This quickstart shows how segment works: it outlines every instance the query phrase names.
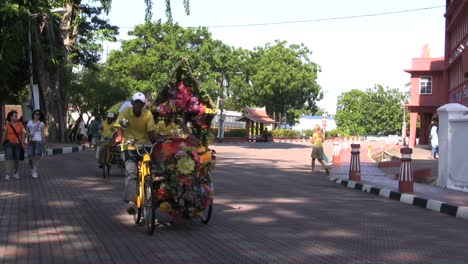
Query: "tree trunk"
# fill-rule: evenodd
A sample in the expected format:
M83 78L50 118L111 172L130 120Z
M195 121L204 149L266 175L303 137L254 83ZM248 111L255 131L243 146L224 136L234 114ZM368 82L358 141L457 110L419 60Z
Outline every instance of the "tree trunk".
M33 48L34 74L36 82L38 83L41 97L41 105L46 116L49 140L64 143L66 138L68 103L68 93L72 71L72 63L70 57L75 41L74 33L69 34L72 21L75 15L73 4L68 3L66 12L62 17L59 28L54 28L53 20L47 16L38 16L38 22L36 26L32 26Z
M53 26L51 19L46 16L42 16L37 26L32 28L33 42L37 45L33 45L33 55L35 80L39 84L39 88L42 101L41 105L46 116L46 120L48 131L48 137L50 141L61 142L65 142L66 120L66 108L68 100L64 93L68 87L65 71L66 67L60 58L60 52L63 51L63 43L60 38L57 38L57 33Z

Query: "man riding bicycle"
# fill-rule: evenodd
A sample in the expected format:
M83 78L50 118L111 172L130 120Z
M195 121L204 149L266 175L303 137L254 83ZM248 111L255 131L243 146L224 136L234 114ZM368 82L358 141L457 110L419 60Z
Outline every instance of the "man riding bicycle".
M117 129L116 143L124 142L131 139L135 140L137 144L151 144L151 140L155 141L157 138L156 128L152 114L149 110L145 109L146 98L144 94L139 91L132 96L132 107L125 108L119 115L113 127ZM135 202L137 195L137 183L138 179L137 164L139 157L134 147L128 145L128 149L124 150L122 154L122 158L125 162L126 179L125 180L125 190L123 200L128 203L127 212L130 214L136 214L137 208ZM127 122L123 128L121 122L123 123Z
M112 137L114 133L113 125L115 120L115 115L113 112L109 112L106 116L106 121L102 123L99 129L104 140L110 140ZM102 168L104 163L105 151L109 148L105 145L110 143L106 142L105 142L101 144L101 145L98 152L98 160L99 168Z

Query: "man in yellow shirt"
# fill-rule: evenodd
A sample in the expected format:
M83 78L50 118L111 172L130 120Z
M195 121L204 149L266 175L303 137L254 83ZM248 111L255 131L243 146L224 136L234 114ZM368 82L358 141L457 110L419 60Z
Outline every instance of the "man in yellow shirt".
M102 123L99 129L103 138L107 140L111 139L114 133L113 125L115 120L115 115L113 112L109 112L106 116L106 121ZM105 145L110 143L106 142L105 143L101 143L101 144L98 149L98 159L99 167L102 168L104 162L103 159L105 155L105 151L107 151L109 147Z
M155 140L157 138L156 129L152 113L148 110L144 109L146 100L145 94L138 92L132 96L132 107L125 108L119 115L113 127L117 129L117 133L116 142L122 142L133 139L136 140L136 144L151 144L151 140ZM139 157L135 150L127 149L122 153L125 164L126 175L124 196L123 200L128 203L127 213L131 214L135 214L137 210L135 202L137 194L137 185L138 179L137 164ZM120 123L125 119L128 123L126 127L122 127Z

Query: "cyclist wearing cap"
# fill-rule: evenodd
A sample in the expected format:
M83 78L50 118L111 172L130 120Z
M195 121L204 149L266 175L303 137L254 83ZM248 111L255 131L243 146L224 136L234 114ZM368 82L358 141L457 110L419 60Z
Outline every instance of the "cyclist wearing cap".
M144 94L139 91L132 96L132 107L125 108L119 115L113 127L117 128L117 133L116 142L121 142L132 139L136 140L136 144L149 144L151 143L150 139L156 139L156 128L152 114L149 110L145 109L146 98ZM139 156L129 145L129 149L125 150L122 157L125 162L126 177L125 184L124 201L128 203L127 213L131 214L135 214L137 209L134 201L136 200L137 192L136 181L137 183L137 163ZM123 119L128 122L127 126L123 128L120 123Z
M115 115L113 112L109 112L106 116L106 121L101 124L99 129L102 137L105 141L111 139L114 133L113 125L115 120ZM106 146L107 142L103 141L99 147L98 150L98 160L99 168L102 168L103 166L104 161L103 160L106 149L107 150Z

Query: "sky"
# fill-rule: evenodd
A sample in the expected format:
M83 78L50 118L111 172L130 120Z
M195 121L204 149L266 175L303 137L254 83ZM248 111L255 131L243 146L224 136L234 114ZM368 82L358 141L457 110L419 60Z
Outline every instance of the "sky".
M445 27L444 12L445 0L339 0L329 1L305 0L190 0L190 16L184 14L183 0L172 0L173 21L184 27L207 26L213 37L230 46L250 49L280 40L286 41L290 44L305 44L312 52L310 59L321 67L317 81L324 92L324 99L318 102L318 106L324 109L330 114L336 113L337 97L344 92L354 89L364 90L378 84L403 91L410 90L406 86L411 76L403 70L411 68L411 59L421 56L424 45L429 44L431 57L444 57L444 33ZM111 23L120 27L119 40L129 39L127 32L136 25L144 22L145 7L144 0L114 0L108 17ZM165 0L153 0L153 20L165 19ZM367 15L424 8L439 7L424 10L383 15L367 16L345 19L329 19L334 18ZM106 43L103 48L108 51L120 48L120 43ZM264 23L276 23L271 25L253 26L244 25ZM279 23L277 22L310 21L301 23Z

